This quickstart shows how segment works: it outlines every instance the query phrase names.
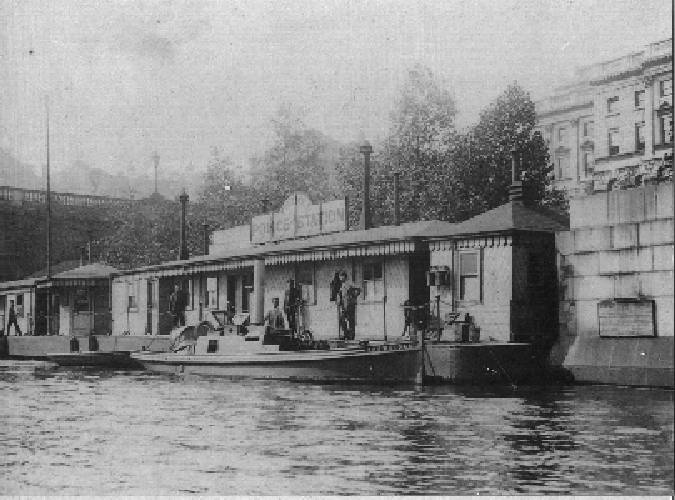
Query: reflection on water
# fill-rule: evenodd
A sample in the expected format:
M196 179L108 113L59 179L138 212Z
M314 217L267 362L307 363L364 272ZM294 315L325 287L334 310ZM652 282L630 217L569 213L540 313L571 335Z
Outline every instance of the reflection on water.
M251 494L612 494L671 494L673 490L673 391L598 386L501 389L434 387L419 389L302 384L156 376L145 373L55 369L50 363L2 361L0 365L0 389L4 403L0 409L0 490L5 494Z

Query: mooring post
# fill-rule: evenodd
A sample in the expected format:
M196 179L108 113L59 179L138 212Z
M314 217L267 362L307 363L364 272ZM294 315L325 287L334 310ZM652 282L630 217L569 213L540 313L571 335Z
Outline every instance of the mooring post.
M425 354L424 331L420 330L418 336L419 353L418 356L418 369L416 377L416 385L420 386L424 385L425 371ZM416 323L414 320L415 325L414 329L417 330Z

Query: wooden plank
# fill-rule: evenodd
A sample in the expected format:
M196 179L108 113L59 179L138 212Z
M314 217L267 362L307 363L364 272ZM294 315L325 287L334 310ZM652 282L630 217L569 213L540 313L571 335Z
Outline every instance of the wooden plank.
M654 337L656 333L655 330L655 304L653 300L626 299L615 299L602 301L598 303L598 311L599 333L600 337Z

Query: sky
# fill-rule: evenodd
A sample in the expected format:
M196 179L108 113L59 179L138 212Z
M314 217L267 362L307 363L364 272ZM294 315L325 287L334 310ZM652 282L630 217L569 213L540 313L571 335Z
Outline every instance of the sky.
M238 1L180 0L0 0L0 146L22 161L38 166L45 163L45 99L49 96L51 163L56 171L79 160L110 172L140 174L152 170L152 152L160 154L160 168L166 172L204 168L214 146L243 165L251 157L262 153L272 140L270 121L281 104L289 104L301 111L307 124L339 140L350 141L365 137L376 143L388 133L390 115L408 70L417 62L428 66L448 86L457 103L459 128L475 123L481 110L515 80L539 99L570 78L576 67L617 57L640 49L648 43L672 37L672 5L670 0L407 0Z

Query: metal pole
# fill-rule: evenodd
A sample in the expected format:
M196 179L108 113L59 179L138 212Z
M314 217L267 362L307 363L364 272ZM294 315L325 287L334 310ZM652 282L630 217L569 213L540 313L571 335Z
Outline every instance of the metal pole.
M361 229L369 229L371 225L369 192L370 178L370 156L372 153L373 149L368 141L364 141L363 145L360 146L360 151L364 156L363 194L361 220Z
M394 175L394 225L400 225L400 172L396 172Z
M51 279L52 272L51 265L51 202L50 179L50 146L49 142L50 138L49 123L49 101L48 96L45 96L46 124L46 194L47 216L46 224L47 236L46 249L47 271L47 281ZM47 285L47 311L46 334L51 335L51 285Z

